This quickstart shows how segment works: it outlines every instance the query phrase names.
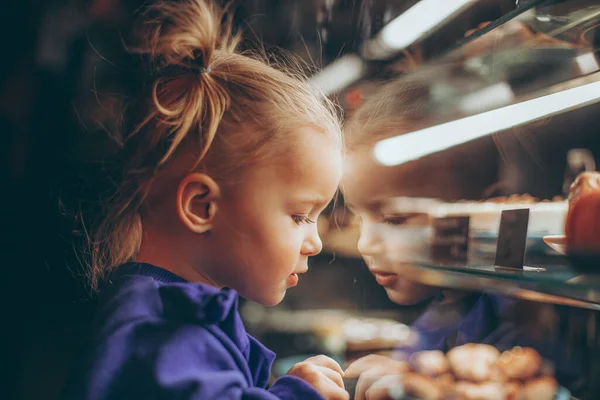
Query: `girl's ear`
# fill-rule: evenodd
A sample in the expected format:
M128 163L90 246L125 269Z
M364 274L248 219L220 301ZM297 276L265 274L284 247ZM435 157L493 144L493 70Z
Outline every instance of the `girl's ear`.
M191 173L182 179L178 187L176 199L176 207L177 213L180 219L187 228L196 233L204 233L208 231L212 228L215 215L217 211L217 203L220 196L220 189L216 182L206 174L200 173Z

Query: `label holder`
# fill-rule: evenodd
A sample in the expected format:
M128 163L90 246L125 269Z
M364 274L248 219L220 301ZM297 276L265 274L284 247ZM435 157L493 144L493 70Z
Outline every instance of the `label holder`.
M495 268L515 270L524 270L524 263L526 247L529 218L529 209L514 209L510 210L502 210L501 219L496 248L495 264Z

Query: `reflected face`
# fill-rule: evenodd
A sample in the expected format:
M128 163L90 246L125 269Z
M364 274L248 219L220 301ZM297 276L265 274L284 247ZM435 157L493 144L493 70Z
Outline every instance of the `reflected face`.
M435 187L428 187L424 185L413 186L414 176L406 176L406 187L402 184L403 174L389 168L382 167L373 160L370 152L365 149L348 153L345 161L342 188L346 204L361 220L360 238L358 244L358 249L378 283L383 286L391 300L401 305L412 305L433 297L439 289L424 285L411 280L403 274L400 260L413 254L426 251L428 234L428 215L415 213L411 214L401 213L390 199L400 196L427 197L434 197Z

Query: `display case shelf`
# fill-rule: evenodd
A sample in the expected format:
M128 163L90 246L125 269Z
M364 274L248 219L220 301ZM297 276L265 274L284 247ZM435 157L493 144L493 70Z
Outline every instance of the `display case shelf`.
M469 290L486 290L528 300L595 310L600 310L600 274L583 274L565 258L557 257L554 262L527 263L523 270L509 269L482 263L435 263L430 260L408 261L399 263L399 273L419 282L435 286Z

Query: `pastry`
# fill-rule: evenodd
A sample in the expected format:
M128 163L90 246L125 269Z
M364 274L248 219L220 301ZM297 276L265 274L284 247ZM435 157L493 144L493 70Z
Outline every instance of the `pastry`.
M382 371L392 377L401 378L405 395L424 400L554 400L559 387L555 378L548 374L552 372L536 350L525 347L515 347L501 354L494 346L470 343L452 349L445 355L440 351L422 351L411 356L410 363L399 363L404 367L392 372L389 367L384 367ZM385 366L379 361L379 367ZM409 371L410 365L414 369Z
M495 347L484 344L474 344L470 343L451 349L447 355L452 370L458 379L479 382L490 380L495 374L496 364L500 356L500 352Z
M450 372L450 365L444 353L438 350L433 351L424 351L414 354L411 358L411 362L416 372L430 376L437 376Z
M445 392L447 392L451 391L454 386L456 381L455 380L454 376L452 373L448 372L440 375L437 377L435 379L440 388Z
M545 376L528 381L524 384L521 396L519 400L554 400L558 389L558 384L556 380L552 377Z
M368 351L392 349L402 346L407 346L414 345L418 339L418 335L407 326L392 320L363 318L359 319L349 319L344 323L342 328L348 351Z
M503 375L512 380L520 380L524 381L532 378L538 375L542 366L542 358L537 351L531 348L514 347L512 350L508 350L501 354L497 364Z
M520 400L521 398L523 384L519 381L510 381L505 384L504 387L506 391L506 399L509 400Z
M455 388L455 392L459 394L459 398L466 400L507 400L507 390L502 384L495 382L474 383L462 381L456 384Z
M405 394L423 400L441 400L443 392L441 388L435 380L429 377L415 373L405 373L403 382Z

